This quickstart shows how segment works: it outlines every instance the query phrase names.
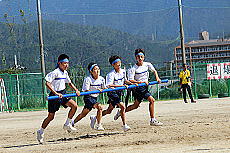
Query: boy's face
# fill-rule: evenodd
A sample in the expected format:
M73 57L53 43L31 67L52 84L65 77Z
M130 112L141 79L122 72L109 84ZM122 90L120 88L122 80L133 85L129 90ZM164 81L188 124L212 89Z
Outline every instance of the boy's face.
M69 66L69 62L58 62L59 66L60 69L63 70L67 70Z
M137 55L136 57L136 61L139 63L143 63L145 57L143 56L145 55Z
M120 69L121 65L121 61L119 61L111 65L115 68L113 69L117 69L116 70Z
M97 66L93 66L95 67L91 70L93 71L90 71L91 73L94 77L98 77L100 74L100 68Z

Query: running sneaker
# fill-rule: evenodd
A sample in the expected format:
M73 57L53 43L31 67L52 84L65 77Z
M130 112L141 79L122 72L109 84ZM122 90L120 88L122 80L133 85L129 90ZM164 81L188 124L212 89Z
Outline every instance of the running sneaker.
M150 121L150 125L153 126L160 126L164 124L156 120L152 120L154 121Z
M90 117L91 123L90 121L90 126L93 130L96 122L96 116L95 115L91 115Z
M63 129L66 130L68 130L66 131L70 133L71 132L77 131L76 127L75 129L71 124L65 125L67 124L64 124Z
M120 111L119 109L114 117L114 120L117 120L121 115L120 116Z
M196 101L194 100L192 100L191 103L196 103Z
M126 123L123 127L124 132L131 130L131 129Z
M102 125L101 124L97 124L95 129L98 131L104 131L104 129Z
M38 142L42 144L44 141L44 132L41 132L39 129L37 132L37 138Z
M71 121L72 127L74 127L74 123L75 125L74 120Z

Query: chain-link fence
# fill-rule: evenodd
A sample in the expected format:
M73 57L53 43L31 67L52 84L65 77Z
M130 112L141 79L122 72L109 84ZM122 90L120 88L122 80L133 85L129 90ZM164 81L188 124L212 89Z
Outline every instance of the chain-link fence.
M5 85L6 92L9 108L9 110L32 109L33 108L44 108L46 107L45 103L42 98L43 97L42 90L42 78L41 74L37 73L27 73L25 74L0 74L0 78L3 78Z
M34 110L38 109L47 108L47 101L43 101L42 86L42 75L39 73L26 73L24 74L1 74L0 77L4 79L6 92L7 96L8 106L9 104L9 110ZM203 63L204 64L195 64L192 73L193 86L192 87L195 98L223 97L229 96L230 79L207 80L207 64ZM161 74L165 74L165 71L159 71L159 76L163 79L169 79L168 84L161 84L153 85L149 86L149 90L153 97L158 100L173 99L178 99L182 98L181 92L178 91L179 85L179 80L176 75L172 81L170 78L173 78L172 76L164 76ZM70 70L70 77L72 81L77 87L77 88L81 90L83 81L87 74L88 73L84 72L86 75L81 76L77 73L80 71L74 71ZM98 101L102 103L102 104L106 104L108 99L107 94L108 93L104 93L99 95ZM84 105L83 98L82 96L78 97L72 97L80 106ZM124 94L122 98L124 102L127 94L127 90L124 90ZM132 93L129 98L129 102L132 103L134 99L133 98ZM67 86L67 93L72 93L73 91ZM150 75L150 80L153 81L155 80L153 75L154 74ZM109 71L108 67L105 72ZM47 93L49 92L47 89Z
M4 78L3 79L5 83L6 94L9 107L9 110L33 110L47 108L47 101L43 101L43 96L47 96L48 94L47 95L43 95L42 82L42 75L39 73L24 73L22 74L0 74L0 78ZM78 69L74 71L70 68L69 74L72 81L77 87L80 91L81 90L84 78L88 75L88 73L82 69ZM161 98L161 91L167 88L159 88L162 86L158 85L154 85L149 87L151 88L150 89L151 93L159 99ZM106 104L108 100L107 93L104 93L99 95L98 101L102 103L102 104ZM78 97L73 97L73 98L80 106L84 105L83 98L82 96ZM104 69L104 73L103 77L110 71L112 67L108 67ZM127 90L124 90L124 94L122 98L123 100L124 101L127 94ZM72 93L73 91L67 85L67 93ZM133 98L132 93L130 97L129 96L129 101L132 102ZM171 98L170 96L168 97L163 94L162 97L165 98ZM84 76L82 75L78 75L80 70L82 74L86 74ZM153 81L155 77L151 76L151 80ZM48 89L46 93L50 92Z

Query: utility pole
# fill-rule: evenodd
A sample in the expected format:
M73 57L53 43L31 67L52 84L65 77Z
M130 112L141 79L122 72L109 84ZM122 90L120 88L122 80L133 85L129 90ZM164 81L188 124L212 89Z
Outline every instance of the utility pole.
M38 24L39 40L40 52L40 56L41 68L42 78L42 82L43 98L43 103L45 103L46 99L46 90L44 78L45 78L45 67L44 52L43 36L42 33L42 24L41 11L40 0L37 0L37 8Z
M180 26L180 34L181 44L182 58L182 64L186 64L186 60L185 49L184 40L184 36L183 21L182 8L182 4L181 0L178 0L178 6L179 14L179 18L180 22L179 20Z

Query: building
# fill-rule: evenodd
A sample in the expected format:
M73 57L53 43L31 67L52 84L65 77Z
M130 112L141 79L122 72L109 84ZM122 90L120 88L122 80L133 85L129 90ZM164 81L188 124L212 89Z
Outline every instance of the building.
M186 63L192 67L194 63L208 63L225 62L229 62L230 60L230 39L209 39L209 35L207 31L203 31L205 32L200 33L200 40L194 40L188 43L185 43ZM174 50L175 61L176 69L178 69L182 62L182 54L181 47L179 46L177 46Z

